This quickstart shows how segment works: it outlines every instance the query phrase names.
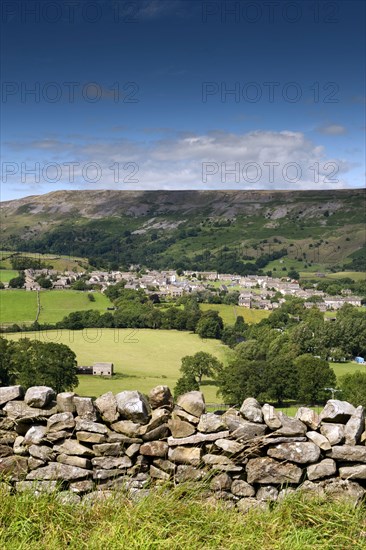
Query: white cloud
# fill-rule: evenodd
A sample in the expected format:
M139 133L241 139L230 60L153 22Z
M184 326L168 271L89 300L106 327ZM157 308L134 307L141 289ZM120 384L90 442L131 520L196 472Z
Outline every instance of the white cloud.
M191 134L177 135L168 139L139 141L117 138L107 141L92 139L81 141L49 139L34 140L27 143L7 144L9 149L16 151L17 159L21 150L26 154L25 160L30 159L45 165L49 162L77 162L74 181L70 183L69 172L62 168L62 177L57 184L59 188L73 188L152 189L331 189L348 187L344 176L352 167L344 160L327 155L325 147L306 138L302 132L280 131L256 131L243 134L237 134L218 131L202 135ZM102 176L99 181L92 183L83 177L83 167L89 163L95 163L100 167ZM119 179L115 181L116 174L110 167L119 163ZM15 174L13 180L19 182L19 174Z

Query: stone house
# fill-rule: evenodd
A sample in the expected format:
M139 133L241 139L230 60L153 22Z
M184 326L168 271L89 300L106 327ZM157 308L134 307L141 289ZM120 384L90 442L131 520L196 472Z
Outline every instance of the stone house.
M241 293L239 296L238 305L242 307L244 307L251 308L252 302L252 298L250 294L248 293Z

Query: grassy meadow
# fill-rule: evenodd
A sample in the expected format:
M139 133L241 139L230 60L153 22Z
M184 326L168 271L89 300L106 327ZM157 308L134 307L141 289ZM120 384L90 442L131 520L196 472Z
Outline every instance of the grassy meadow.
M92 292L95 301L90 301L86 292L73 290L54 290L50 291L40 291L40 297L41 309L39 319L39 323L54 323L61 320L65 316L74 311L95 310L103 312L112 304L107 296L99 292Z
M348 361L346 362L340 363L334 362L330 362L330 365L333 369L337 377L338 378L346 374L353 374L357 371L366 372L366 366L358 364L354 361Z
M86 292L71 290L43 290L39 292L41 308L39 319L39 323L55 323L62 320L63 317L74 311L78 311L95 309L104 312L111 303L105 295L97 292L93 293L95 299L94 303L90 301ZM37 293L33 291L28 291L21 289L12 289L0 291L0 315L1 323L8 324L16 323L21 324L35 322L37 311Z
M235 322L237 316L241 315L247 323L251 324L256 323L269 316L271 311L252 309L250 309L233 305L219 304L208 304L204 303L199 305L202 311L213 310L217 311L222 318L225 325L233 325Z
M0 269L0 281L3 283L7 283L12 279L18 276L18 271L17 271L10 269Z
M37 292L29 292L19 289L13 289L9 290L0 290L0 317L1 323L7 324L20 323L31 323L35 321L37 312Z
M113 361L117 376L112 379L85 375L79 376L79 386L75 389L79 395L97 396L109 391L117 392L125 390L139 390L147 394L154 386L161 384L167 385L173 389L180 374L181 358L186 355L192 355L200 350L210 353L226 364L232 351L217 340L203 340L197 335L190 333L171 330L131 329L88 329L83 331L69 331L65 330L7 334L5 336L12 340L17 340L23 337L66 344L75 352L80 366L90 365L98 361ZM202 390L208 402L220 403L220 399L216 395L216 387L212 385L202 385Z
M146 497L132 503L121 491L111 498L94 502L90 505L61 503L56 494L39 494L36 499L30 491L11 496L4 488L0 488L0 546L5 549L50 550L63 550L67 548L77 550L127 550L252 550L258 548L265 550L344 550L348 549L361 550L366 548L365 530L366 520L366 509L363 505L355 509L346 502L304 497L298 494L287 497L284 501L264 510L252 510L245 514L224 506L225 502L208 503L202 495L202 486L198 485L194 488L185 484L174 487L154 488Z

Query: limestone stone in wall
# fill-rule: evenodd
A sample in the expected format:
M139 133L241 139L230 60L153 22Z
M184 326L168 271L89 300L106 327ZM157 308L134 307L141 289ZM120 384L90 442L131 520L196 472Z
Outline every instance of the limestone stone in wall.
M3 477L7 477L11 476L13 480L18 480L23 479L26 475L28 470L28 466L27 459L24 457L14 455L8 457L0 458L0 475Z
M305 424L307 426L313 430L315 430L319 427L320 421L319 417L317 413L311 409L306 407L300 407L297 412L295 418L299 420Z
M199 417L205 412L205 400L202 392L197 391L193 391L183 395L178 398L177 402L178 406L188 413L194 416Z
M233 481L231 488L232 493L236 496L241 497L254 497L255 495L255 491L254 487L245 481L243 480L238 479Z
M101 416L104 421L109 422L114 422L118 420L119 414L117 408L117 402L115 397L112 392L107 392L101 396L96 399L95 405Z
M246 469L247 473L247 479L248 483L272 484L283 484L292 483L296 484L300 482L302 475L302 469L294 464L280 462L268 457L249 459Z
M331 449L331 445L329 441L326 437L319 433L314 431L308 431L306 435L308 439L317 445L321 450L326 451Z
M349 403L345 401L335 400L329 400L321 413L319 417L320 421L329 422L342 423L346 423L350 417L355 413L355 407Z
M181 483L195 481L199 481L204 478L205 472L193 466L181 464L177 466L177 468L175 476L175 480L177 483Z
M73 392L62 392L58 394L56 399L58 411L61 413L68 412L73 413L77 410L76 409L74 401L75 393Z
M307 471L307 475L308 479L312 481L324 478L331 476L335 474L337 470L336 463L333 459L325 459L318 463L308 466Z
M53 389L49 387L45 386L35 386L28 389L25 395L24 400L27 405L31 407L42 408L49 404L55 397L56 395Z
M25 446L36 445L40 443L44 438L47 432L47 427L43 426L32 426L26 433L24 437L23 444Z
M259 403L256 399L250 398L244 399L244 401L240 409L240 412L245 419L251 422L258 423L263 423L263 415L261 407Z
M231 433L231 437L243 442L251 440L257 437L263 436L267 431L267 426L265 425L258 424L247 421L243 421L243 423Z
M148 422L151 415L151 408L146 397L138 391L124 391L116 394L117 409L123 418L144 424Z
M195 445L206 442L211 442L229 437L230 433L229 431L224 431L222 432L212 433L206 434L198 433L194 435L184 438L178 438L168 437L168 446L187 445Z
M366 480L366 464L360 464L362 465L358 465L346 467L341 467L339 470L339 474L342 479L349 479Z
M159 439L163 439L169 436L170 432L168 424L163 424L145 433L143 433L141 437L143 441L151 441Z
M149 394L148 398L150 405L152 409L156 409L161 407L165 407L169 410L172 410L174 403L173 397L170 390L168 386L161 385L152 389Z
M168 457L170 461L180 463L194 465L199 465L201 458L202 453L201 448L195 447L177 447L173 448L169 448Z
M301 436L306 435L307 427L304 423L299 420L295 418L291 418L286 415L280 411L278 414L281 422L281 427L274 432L278 436L282 435L285 436Z
M26 478L28 480L57 480L61 481L63 480L67 481L85 478L91 476L91 471L84 469L59 463L55 462L50 462L47 466L36 469L29 473Z
M76 436L77 440L83 444L85 443L94 444L100 444L104 443L108 440L107 439L106 435L85 431L80 431L76 433Z
M269 428L273 429L277 429L281 427L281 421L277 412L276 412L274 407L268 404L264 404L262 408L263 419L265 423Z
M183 420L177 415L174 413L171 419L168 424L171 433L174 438L184 438L194 434L196 430L195 426L188 422Z
M47 422L47 431L50 432L50 431L55 432L71 429L75 428L75 421L72 412L67 411L67 412L58 413L50 417Z
M329 423L324 423L320 428L320 433L326 437L332 446L337 445L343 442L345 435L345 426L341 424Z
M345 445L357 445L360 441L361 435L365 429L365 411L363 407L359 406L352 415L345 426Z
M320 456L320 448L312 442L292 442L290 443L282 443L274 447L269 448L267 452L268 456L278 459L287 460L297 463L304 464L317 462Z
M197 427L198 431L204 433L208 433L217 432L225 430L226 426L221 416L219 416L213 413L207 413L201 415L199 423Z
M110 428L114 431L118 433L123 434L129 437L138 437L140 434L141 429L141 425L135 422L124 420L126 421L121 421L115 422L110 425Z
M12 400L17 400L22 398L24 394L23 388L19 385L14 385L16 386L2 387L0 389L0 406L1 406Z
M97 411L91 398L75 396L74 399L75 406L77 415L81 418L91 421L97 421Z
M326 455L332 458L337 460L353 462L359 462L366 463L366 446L358 446L344 445L342 446L336 446L332 447L332 450Z
M143 455L163 458L167 456L169 447L165 441L151 441L153 442L148 442L141 445L139 452Z
M260 488L257 492L256 496L257 500L262 501L276 501L278 498L279 493L278 489L270 485L269 486L265 486L261 487Z

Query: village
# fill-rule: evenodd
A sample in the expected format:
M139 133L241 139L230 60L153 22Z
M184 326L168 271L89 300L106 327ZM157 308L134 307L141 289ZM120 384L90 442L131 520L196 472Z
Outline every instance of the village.
M362 298L354 295L350 289L342 289L340 295L330 295L318 289L316 283L310 288L303 289L299 281L287 277L277 278L264 275L253 275L243 276L231 274L223 274L215 272L203 272L183 271L178 274L175 270L161 271L153 270L139 271L137 266L131 266L131 271L95 271L78 273L66 271L62 273L56 270L46 269L25 269L25 281L24 288L29 291L41 291L42 287L38 281L40 277L48 279L52 282L51 288L57 290L66 290L74 287L78 281L84 281L85 286L84 290L99 290L103 293L109 286L125 281L125 289L142 290L147 294L155 294L162 300L176 299L188 294L204 292L215 294L224 294L236 291L238 295L237 305L244 308L254 309L271 310L277 309L285 300L285 295L291 295L303 299L306 308L317 307L320 311L337 310L347 303L358 307L362 306Z

